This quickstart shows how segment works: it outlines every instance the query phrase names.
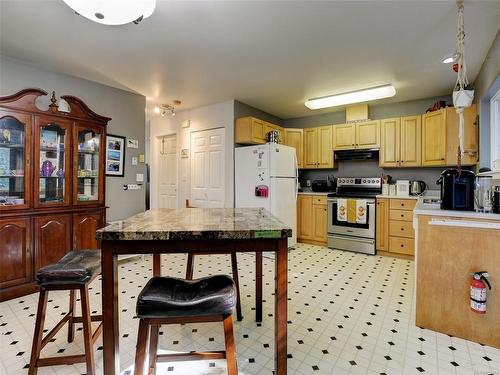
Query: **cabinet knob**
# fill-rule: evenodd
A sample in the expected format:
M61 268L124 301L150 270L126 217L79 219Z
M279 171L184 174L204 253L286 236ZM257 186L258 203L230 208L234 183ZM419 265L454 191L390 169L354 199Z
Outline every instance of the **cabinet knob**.
M440 159L443 161L446 159L442 158Z
M402 214L399 216L404 217L404 215Z
M401 228L401 231L404 231L404 228Z
M404 246L402 243L401 245L400 245L402 249Z

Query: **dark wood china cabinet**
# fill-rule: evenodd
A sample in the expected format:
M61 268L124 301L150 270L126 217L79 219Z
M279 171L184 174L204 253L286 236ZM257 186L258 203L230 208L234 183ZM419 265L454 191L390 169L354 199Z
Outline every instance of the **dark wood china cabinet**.
M35 104L37 98L48 94L40 89L25 89L13 95L0 97L0 302L37 291L34 275L39 268L57 261L70 250L100 248L94 233L105 224L105 191L104 168L106 125L111 119L94 113L84 102L74 96L61 96L69 106L69 111L60 112L54 92L48 110L41 110Z

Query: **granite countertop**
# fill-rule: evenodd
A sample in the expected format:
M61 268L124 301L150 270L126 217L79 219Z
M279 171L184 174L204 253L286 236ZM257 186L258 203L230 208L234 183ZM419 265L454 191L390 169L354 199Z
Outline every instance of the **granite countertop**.
M100 240L178 240L243 239L266 238L282 238L291 237L293 230L279 220L268 211L262 208L183 208L181 209L153 209L135 215L123 220L119 220L97 231L96 238Z
M490 213L484 213L472 211L468 211L448 210L440 209L437 205L431 204L424 204L421 198L417 202L417 203L413 212L415 216L418 215L441 216L463 218L479 219L496 220L500 221L500 214Z

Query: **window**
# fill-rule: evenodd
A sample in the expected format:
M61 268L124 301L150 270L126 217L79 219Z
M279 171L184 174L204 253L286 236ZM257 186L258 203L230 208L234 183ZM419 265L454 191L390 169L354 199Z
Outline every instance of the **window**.
M490 101L490 114L491 148L491 162L493 165L493 161L500 159L500 89L493 96Z

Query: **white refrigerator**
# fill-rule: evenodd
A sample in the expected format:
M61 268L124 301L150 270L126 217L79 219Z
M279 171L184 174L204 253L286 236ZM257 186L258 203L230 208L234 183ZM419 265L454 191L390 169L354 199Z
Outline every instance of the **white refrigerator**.
M296 243L297 228L296 207L298 187L298 168L295 148L274 143L268 143L263 145L235 148L235 207L239 208L248 207L260 207L265 208L287 225L292 228L292 237L288 239L288 247L294 247Z

